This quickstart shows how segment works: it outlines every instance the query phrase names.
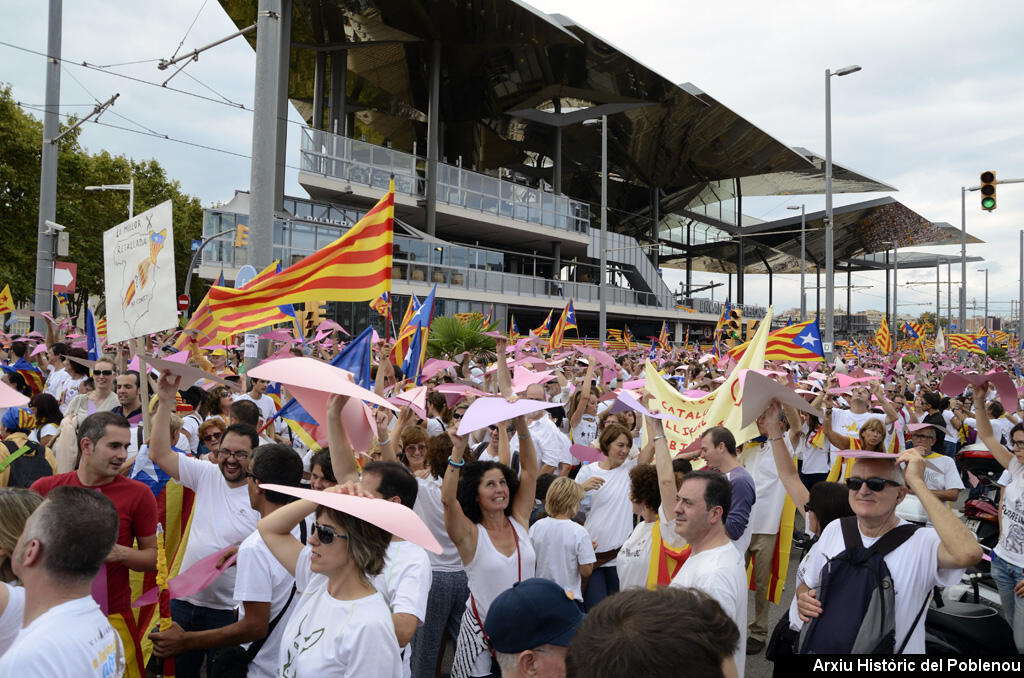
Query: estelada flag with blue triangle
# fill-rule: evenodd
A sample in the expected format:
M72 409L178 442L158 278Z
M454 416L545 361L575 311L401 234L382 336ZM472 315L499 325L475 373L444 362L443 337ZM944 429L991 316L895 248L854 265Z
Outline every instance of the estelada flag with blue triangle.
M811 320L791 325L775 330L768 335L765 351L765 360L813 362L824 360L820 332L816 320ZM730 350L729 355L738 360L745 351L750 343L749 341Z
M519 332L518 326L514 317L514 315L510 315L509 330L509 337L512 339L516 339L521 336Z
M667 331L667 321L663 321L663 323L657 340L658 344L661 349L666 350L669 348L668 336Z
M412 295L398 330L394 346L390 354L391 361L397 364L401 364L407 352L412 340L412 332L409 327L409 323L416 312L420 307L420 303L416 296Z
M551 329L552 317L553 310L549 310L548 314L541 325L531 331L535 336L542 336Z
M560 348L563 340L565 331L569 328L577 328L576 319L571 298L564 309L551 333L548 345L548 350L552 351Z
M437 285L436 283L430 293L410 320L410 326L413 330L412 338L408 352L404 358L402 365L402 370L406 380L412 380L418 386L421 382L421 372L426 353L430 324L432 320Z

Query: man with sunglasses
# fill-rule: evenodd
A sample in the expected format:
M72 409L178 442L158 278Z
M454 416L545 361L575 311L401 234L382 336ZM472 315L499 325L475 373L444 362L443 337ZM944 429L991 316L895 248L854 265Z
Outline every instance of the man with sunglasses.
M196 562L231 545L236 545L255 531L260 514L251 507L246 473L259 436L251 426L236 424L228 427L221 438L217 465L173 451L170 436L170 415L176 407L176 394L181 380L179 376L166 372L161 376L157 386L159 405L152 424L152 436L148 453L151 460L170 476L195 493L190 535L181 565L181 571L185 571ZM235 622L237 602L234 596L236 568L228 568L207 587L193 595L171 600L172 619L186 631L202 631L219 628ZM207 650L192 650L177 656L176 668L179 678L198 677L207 654Z
M540 465L540 474L551 473L558 475L566 475L571 467L572 461L569 438L560 431L548 414L548 410L539 410L526 416ZM525 389L524 398L542 401L548 400L544 387L539 384L531 384ZM510 451L514 457L518 454L519 442L513 428L510 441Z
M926 485L924 475L926 463L920 448L906 450L892 459L862 458L857 460L847 481L850 505L855 513L858 531L864 548L869 548L892 529L907 523L896 516L896 508L911 489L917 496L934 527L919 528L900 545L883 557L890 572L897 601L895 612L895 647L905 646L905 653L925 653L925 625L918 615L935 586L949 586L959 581L965 568L980 562L982 551L974 536ZM818 587L828 561L846 550L842 528L842 520L831 521L798 569L797 605L800 618L806 623L822 615L843 615L845 610L825 608L818 599Z

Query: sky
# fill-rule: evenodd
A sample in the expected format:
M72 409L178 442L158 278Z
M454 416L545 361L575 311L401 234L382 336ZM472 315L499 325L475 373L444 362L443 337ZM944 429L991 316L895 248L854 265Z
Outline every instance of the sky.
M767 3L741 0L701 3L634 0L627 5L606 0L532 0L543 12L564 14L674 82L694 84L782 142L824 154L824 71L856 63L864 70L832 81L833 160L900 189L894 197L929 220L960 225L960 186L976 186L981 170L995 170L999 179L1024 178L1024 71L1019 67L1024 51L1024 4L1012 1L977 3L907 0ZM114 76L114 72L161 84L171 72L158 70L155 60L187 52L236 30L215 0L133 3L95 1L64 2L63 57L72 61L103 65L152 60L94 71L68 63L62 72L62 111L81 113L118 91L121 98L100 121L217 149L213 150L90 124L80 138L88 150L158 159L183 188L207 205L230 200L235 189L249 188L254 52L241 38L203 53L168 85L215 100L211 101ZM985 299L985 274L975 269L989 268L989 313L1007 315L1018 295L1019 233L1024 226L1024 186L999 186L997 210L983 213L976 192L967 195L967 230L986 242L967 249L987 261L968 265L967 300L976 300L979 316ZM46 45L47 3L0 0L0 41L42 52ZM44 102L44 58L0 44L0 81L11 84L15 99L34 106ZM935 309L935 269L900 270L899 312L915 314ZM787 217L786 205L806 203L808 213L824 208L824 196L745 198L744 213L766 221ZM853 310L885 309L885 277L878 272L853 275ZM774 305L778 312L799 305L799 276L774 276ZM305 195L297 183L298 124L289 124L287 194ZM766 276L746 277L746 303L768 304ZM886 194L835 195L836 206L876 198ZM913 251L959 254L959 245ZM694 273L694 281L725 281L724 277ZM941 270L943 315L947 273ZM681 276L670 271L666 276L674 288ZM836 300L845 305L845 289L836 288ZM953 266L954 287L959 281L959 266Z

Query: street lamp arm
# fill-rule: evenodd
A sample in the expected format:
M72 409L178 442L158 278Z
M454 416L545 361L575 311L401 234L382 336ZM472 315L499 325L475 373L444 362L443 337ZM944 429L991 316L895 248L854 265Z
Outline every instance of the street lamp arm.
M235 231L236 229L232 228L212 235L204 239L192 257L187 274L184 289L184 294L188 295L189 293L192 275L198 259L205 246L217 238L226 235ZM186 315L187 318L187 310Z

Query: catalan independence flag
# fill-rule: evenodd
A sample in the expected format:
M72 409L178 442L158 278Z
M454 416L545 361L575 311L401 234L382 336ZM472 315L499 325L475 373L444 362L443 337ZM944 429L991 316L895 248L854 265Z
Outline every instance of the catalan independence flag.
M919 339L923 333L923 329L918 323L904 322L904 331L907 336L912 339Z
M768 334L764 360L797 361L806 362L823 361L824 357L822 349L820 332L816 320L812 320L785 326ZM730 350L729 355L738 360L747 348L749 341Z
M667 350L669 347L668 340L667 325L667 321L663 320L663 324L661 329L657 340L660 349Z
M577 328L576 319L572 300L570 299L556 323L554 328L551 333L548 344L548 350L552 351L561 347L565 332L569 328Z
M981 354L986 354L988 346L988 335L984 334L949 334L945 337L950 348L960 350Z
M893 349L893 341L885 318L883 317L875 335L875 341L877 346L886 354L891 353Z
M514 315L510 315L509 328L509 338L514 339L518 339L520 336L519 330Z
M325 301L368 301L390 291L391 286L394 212L394 184L392 180L388 193L354 226L336 241L269 278L251 283L241 290L213 286L209 293L210 313L218 319L232 314L254 312L281 305L302 302L321 303Z
M390 354L391 361L396 364L401 365L407 352L412 342L413 332L410 328L410 324L421 304L415 295L411 295L410 300L398 330L395 343Z

